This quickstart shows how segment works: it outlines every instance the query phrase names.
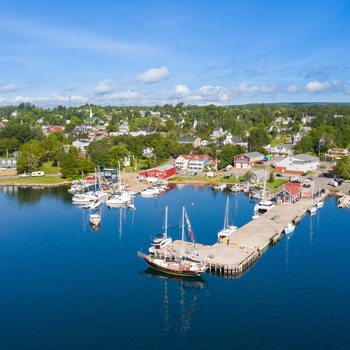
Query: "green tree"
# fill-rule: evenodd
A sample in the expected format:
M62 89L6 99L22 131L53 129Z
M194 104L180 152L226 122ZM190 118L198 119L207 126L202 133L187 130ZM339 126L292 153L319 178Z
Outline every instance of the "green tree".
M333 172L341 177L341 178L346 179L350 179L350 158L349 156L345 156L338 160L336 165L333 168Z
M120 144L120 145L115 146L111 147L109 151L110 163L111 166L117 168L120 164L120 167L124 167L124 159L129 153L127 148Z
M16 159L17 163L17 170L19 173L26 172L30 172L39 168L41 164L42 156L43 158L42 152L39 141L34 140L29 142L28 142L21 147L20 151L17 155Z

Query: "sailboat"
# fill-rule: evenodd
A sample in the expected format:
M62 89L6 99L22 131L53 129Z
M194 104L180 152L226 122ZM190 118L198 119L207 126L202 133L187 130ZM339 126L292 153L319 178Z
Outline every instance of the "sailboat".
M139 257L143 259L150 267L161 272L172 275L180 276L195 277L199 277L201 273L205 272L208 267L204 264L198 261L191 259L185 258L184 253L183 245L185 237L185 226L186 224L190 227L187 215L184 207L183 206L182 217L182 248L181 255L177 258L172 252L172 256L167 256L168 245L165 245L161 252L157 252L157 254L145 254L140 251L137 253ZM165 221L164 234L163 239L167 242L168 218L168 208L166 205L165 210ZM191 231L188 232L192 235Z
M317 206L314 202L314 186L313 184L312 191L312 200L313 200L312 204L308 207L308 212L311 214L309 215L313 215L316 214L317 210Z
M266 170L265 175L263 193L262 200L254 206L254 214L253 218L254 218L260 213L264 213L267 211L271 210L276 205L271 201L266 199L266 184L269 168L269 162L267 166L267 172Z
M218 232L218 241L221 242L221 240L225 237L238 230L238 228L237 226L229 225L228 221L229 209L229 197L227 196L226 206L225 211L224 220L224 224L223 229Z

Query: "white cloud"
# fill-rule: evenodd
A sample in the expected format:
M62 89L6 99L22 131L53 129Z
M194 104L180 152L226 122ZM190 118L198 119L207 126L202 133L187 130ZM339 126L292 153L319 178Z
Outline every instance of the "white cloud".
M109 93L115 90L115 84L110 80L106 79L100 82L99 82L95 89L95 92L99 94L104 94Z
M190 90L187 86L183 84L179 84L179 85L174 86L174 95L177 97L186 97L190 95Z
M153 83L158 82L165 79L169 76L168 67L164 66L160 68L152 68L137 76L137 79L142 82L147 83Z
M296 93L300 91L301 90L299 86L295 85L292 85L287 87L287 92L290 93Z
M311 81L306 84L305 89L309 92L318 92L326 90L330 88L331 84L328 82Z
M18 86L17 86L13 84L5 84L2 86L0 86L0 92L6 93L7 92L13 92L18 91Z

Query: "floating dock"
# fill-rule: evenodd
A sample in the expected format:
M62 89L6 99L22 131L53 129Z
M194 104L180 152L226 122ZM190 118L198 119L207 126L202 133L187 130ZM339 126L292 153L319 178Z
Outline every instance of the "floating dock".
M202 261L209 266L208 273L223 275L227 277L239 277L252 266L256 263L262 254L267 250L269 246L277 243L284 232L284 227L290 222L298 223L307 212L309 206L314 204L319 201L324 199L324 195L313 200L304 198L295 203L291 204L284 203L277 205L269 211L248 223L230 235L221 243L216 243L212 245L204 245L196 242L196 246L198 255L192 257L197 260ZM181 252L181 239L173 242L169 248L176 252ZM188 255L193 254L193 243L189 242L184 242L184 250Z

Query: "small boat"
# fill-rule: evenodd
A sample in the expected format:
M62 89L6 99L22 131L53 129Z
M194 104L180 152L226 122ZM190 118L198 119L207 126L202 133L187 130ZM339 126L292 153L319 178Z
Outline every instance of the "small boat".
M324 205L324 201L321 201L317 202L316 206L318 207L316 208L322 208Z
M295 228L295 224L293 222L289 222L284 228L284 230L285 234L289 234L293 232L294 232Z
M274 203L271 201L264 199L262 199L259 203L255 205L254 209L254 213L263 213L268 211L275 207L275 203Z
M133 199L127 202L127 204L128 208L132 210L136 210L136 207L134 203Z
M237 193L241 191L241 187L237 184L236 184L232 186L231 185L230 192Z
M310 214L311 215L312 215L316 214L317 210L317 206L315 205L310 205L308 209L308 211Z
M96 226L100 224L101 220L101 218L99 214L95 213L91 214L90 213L89 220L91 224Z

